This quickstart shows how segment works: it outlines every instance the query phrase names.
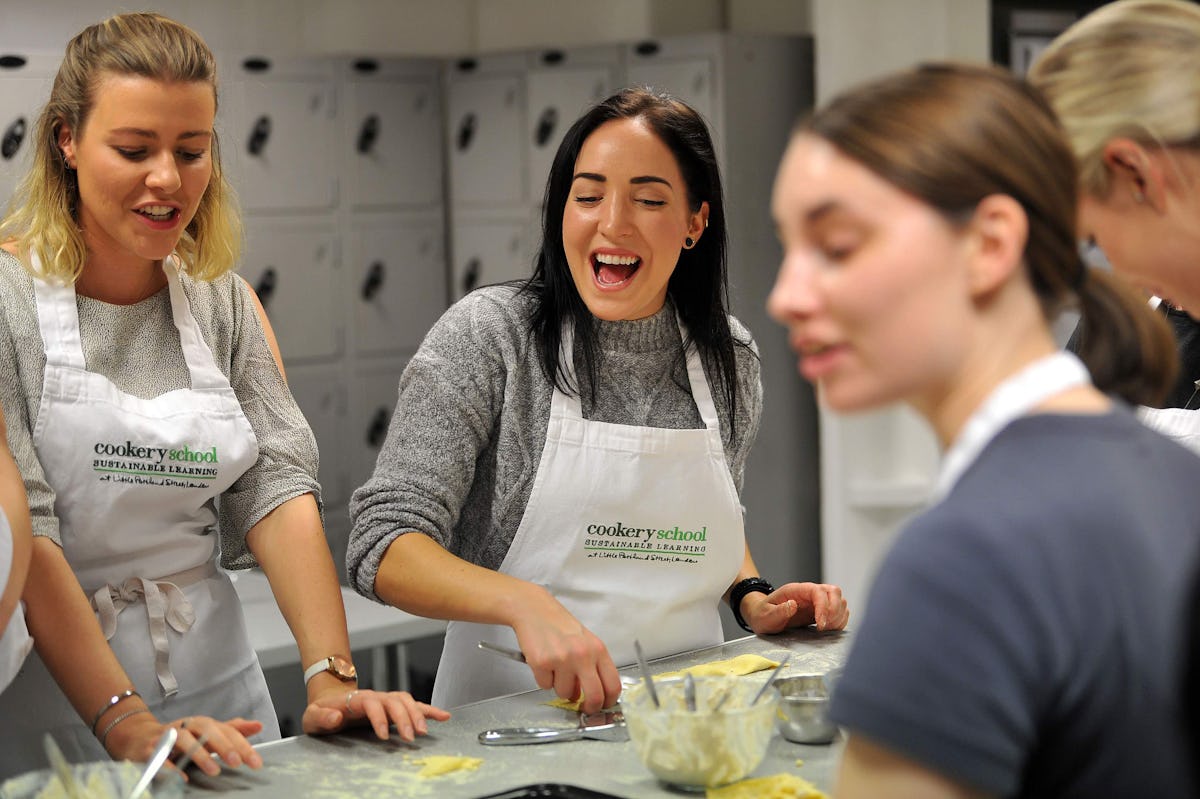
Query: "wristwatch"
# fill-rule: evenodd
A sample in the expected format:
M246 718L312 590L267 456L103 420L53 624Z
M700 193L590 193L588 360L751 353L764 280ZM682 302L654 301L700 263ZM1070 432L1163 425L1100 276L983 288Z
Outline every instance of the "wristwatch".
M304 672L304 681L306 685L314 677L318 674L326 671L345 682L356 680L357 676L356 668L350 660L339 655L331 655L316 662L306 668Z
M755 592L769 594L775 591L774 586L766 580L759 577L751 577L741 581L731 589L729 600L730 608L737 623L746 631L754 632L742 616L740 607L742 601L747 594Z

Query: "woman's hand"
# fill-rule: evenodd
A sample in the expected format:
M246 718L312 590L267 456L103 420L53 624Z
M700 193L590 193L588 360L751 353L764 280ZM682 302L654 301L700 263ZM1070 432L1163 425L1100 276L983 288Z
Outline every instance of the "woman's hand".
M743 598L741 611L743 617L756 634L771 634L780 632L790 627L806 626L815 623L818 630L840 630L845 628L849 618L849 610L840 588L834 585L804 582L785 584L770 594L750 593Z
M418 735L424 735L428 732L426 719L445 721L451 717L447 711L417 701L407 692L382 692L360 689L349 690L340 689L324 692L306 707L302 721L303 732L311 735L333 733L362 720L367 720L381 740L389 738L389 726L394 723L401 738L411 742Z
M222 722L208 716L192 716L172 721L169 725L180 729L172 758L177 760L187 753L191 752L191 761L206 774L214 776L220 773L221 767L212 756L217 755L226 767L237 768L244 764L255 769L262 767L262 760L246 738L263 730L261 722L237 718ZM109 754L116 760L125 759L143 762L151 757L166 726L158 721L149 712L130 717L113 729L105 743ZM202 748L194 745L203 735L206 739Z
M540 688L553 688L559 697L573 701L583 697L582 712L591 713L615 704L621 690L619 675L610 655L602 641L582 624L548 593L544 592L541 603L513 626L520 648Z

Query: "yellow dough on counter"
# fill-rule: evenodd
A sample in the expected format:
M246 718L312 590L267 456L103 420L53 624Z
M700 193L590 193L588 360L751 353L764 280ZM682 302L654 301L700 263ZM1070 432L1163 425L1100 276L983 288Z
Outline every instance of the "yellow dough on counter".
M681 676L688 672L695 676L741 676L778 667L779 663L756 654L743 654L727 660L713 661L689 667L681 670L656 674L656 678Z
M426 779L445 775L459 770L476 770L483 764L483 759L463 756L431 755L423 757L412 759L411 764L423 766L417 777Z
M749 779L718 788L710 788L705 792L706 799L829 799L828 795L818 789L810 782L795 775L784 773L770 776Z
M579 712L583 702L583 694L576 700L569 700L558 697L552 700L542 703L542 704L572 712Z

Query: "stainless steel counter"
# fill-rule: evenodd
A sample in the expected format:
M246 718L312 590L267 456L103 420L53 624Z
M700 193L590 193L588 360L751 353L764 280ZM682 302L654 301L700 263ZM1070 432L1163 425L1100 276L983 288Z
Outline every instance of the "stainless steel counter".
M478 743L477 733L490 728L538 725L573 726L577 715L544 704L554 697L551 691L535 691L489 700L458 708L449 722L431 724L431 734L409 745L394 736L382 743L365 730L321 738L301 736L259 746L265 764L261 770L228 772L213 780L192 772L195 782L186 795L195 797L227 792L271 799L340 799L354 797L481 797L529 784L566 783L630 799L681 796L657 782L638 759L632 744L590 740L523 746L485 746ZM789 650L793 655L783 674L824 673L843 663L849 635L801 630L767 638L750 637L651 662L654 674L753 652L778 661ZM829 791L844 740L840 733L832 745L811 746L792 743L775 734L765 761L752 776L794 773ZM411 761L430 755L463 755L484 760L476 771L461 771L435 778L417 778L420 767ZM741 678L761 682L768 676L765 672ZM636 668L621 671L636 677Z

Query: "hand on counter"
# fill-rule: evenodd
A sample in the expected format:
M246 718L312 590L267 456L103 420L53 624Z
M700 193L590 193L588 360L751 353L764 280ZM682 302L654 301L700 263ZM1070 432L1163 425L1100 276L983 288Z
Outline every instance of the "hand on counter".
M849 610L840 588L834 585L805 582L785 584L770 594L750 593L742 600L742 616L757 634L772 634L781 632L790 627L799 627L815 623L819 630L844 630L849 618Z
M207 716L190 716L170 722L180 731L172 756L177 759L189 752L192 763L206 774L214 776L221 772L221 767L212 755L217 755L226 767L237 768L244 764L256 769L262 766L261 758L246 738L263 730L261 722L237 718L223 722ZM166 725L159 722L149 713L139 713L113 728L105 746L114 760L126 759L141 762L150 758ZM206 739L203 748L194 745L203 735Z
M333 733L363 721L369 722L379 739L386 740L389 736L390 725L394 724L401 738L411 742L416 735L425 735L428 731L426 719L445 721L451 717L449 712L415 700L409 693L400 691L384 692L371 690L338 688L323 693L307 706L302 719L304 733L312 735Z
M570 701L584 697L580 710L585 713L593 713L616 704L621 688L620 678L615 665L604 643L547 593L549 604L544 612L524 614L521 620L513 625L520 647L539 687L552 688L559 697Z

